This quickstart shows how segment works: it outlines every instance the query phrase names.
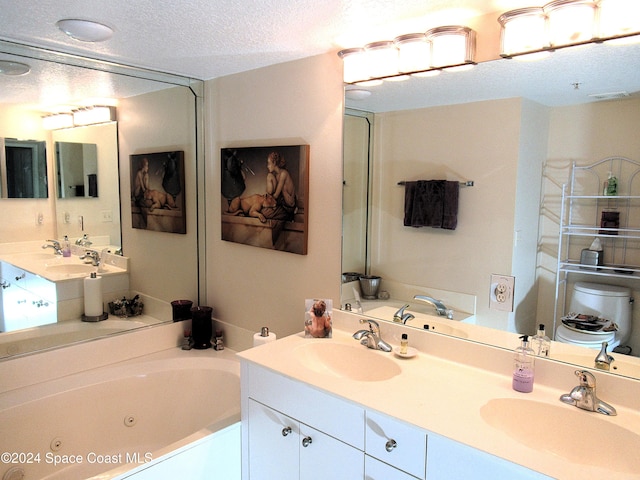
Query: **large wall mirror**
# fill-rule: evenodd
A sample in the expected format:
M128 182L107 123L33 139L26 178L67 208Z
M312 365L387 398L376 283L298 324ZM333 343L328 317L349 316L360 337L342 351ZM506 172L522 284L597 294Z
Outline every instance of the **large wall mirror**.
M48 177L46 147L46 142L41 140L25 140L14 138L0 138L0 167L1 185L0 198L48 198Z
M636 133L640 119L640 44L627 45L596 44L556 51L543 60L527 62L507 58L484 62L465 72L445 73L429 78L412 78L403 82L387 82L379 86L346 86L343 271L381 275L383 284L403 284L407 296L399 299L419 311L423 306L412 300L410 293L435 292L433 296L453 292L472 297L473 320L482 332L476 340L510 349L518 345L502 343L500 332L535 334L538 323L546 324L547 334L553 334L559 220L562 184L567 182L571 163L588 164L614 154L640 161L640 142ZM404 190L397 182L433 178L475 182L473 187L460 190L458 228L454 231L403 227ZM513 313L490 309L490 274L514 275L516 279L516 299ZM634 354L640 356L640 309L634 308L634 332L630 341ZM596 352L585 350L583 357L558 360L592 367ZM640 292L640 280L624 279L637 297ZM350 289L343 284L343 304L354 299Z
M188 78L24 46L8 42L0 42L0 60L28 65L28 73L20 75L0 75L0 113L1 171L0 247L23 241L39 251L46 239L79 238L87 234L89 239L100 238L105 245L119 247L130 260L129 281L131 294L140 293L148 299L147 307L164 320L154 302L163 305L177 297L198 300L200 292L198 273L198 245L197 172L200 150L197 136L200 129L203 82ZM176 150L184 151L187 197L187 234L173 235L131 229L130 155ZM101 123L50 129L43 124L43 117L89 107L91 105L109 105L117 114ZM61 332L54 346L76 341ZM171 281L155 269L172 271ZM169 253L176 251L186 252L179 259Z

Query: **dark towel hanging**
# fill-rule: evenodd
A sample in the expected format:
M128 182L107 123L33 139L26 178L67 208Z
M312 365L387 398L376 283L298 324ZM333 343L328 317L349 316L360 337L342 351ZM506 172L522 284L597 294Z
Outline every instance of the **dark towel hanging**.
M419 180L421 181L405 182L405 201L404 226L441 228L453 230L457 227L457 222L459 187L459 182L442 180Z

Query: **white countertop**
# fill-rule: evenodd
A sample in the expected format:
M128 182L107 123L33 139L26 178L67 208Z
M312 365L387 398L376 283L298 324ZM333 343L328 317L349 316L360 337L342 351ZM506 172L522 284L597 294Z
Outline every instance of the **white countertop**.
M386 355L399 365L401 373L389 379L380 381L357 381L332 375L317 374L301 363L296 348L309 342L334 342L352 345L357 342L350 335L362 326L357 325L357 316L334 315L333 339L306 339L303 334L292 335L269 344L239 353L241 358L344 398L427 430L559 479L640 479L640 469L634 474L616 471L617 457L607 460L608 469L589 465L590 460L599 454L598 442L617 443L617 438L598 437L593 439L593 446L579 459L563 457L547 445L547 450L531 448L504 432L488 424L481 415L481 408L492 399L511 398L539 402L567 409L568 415L582 414L586 420L595 415L598 421L608 422L636 433L638 445L633 445L636 458L640 447L640 415L636 409L615 402L616 396L610 391L612 382L627 382L619 388L633 390L636 397L640 395L640 383L629 379L605 378L602 388L598 390L598 396L618 410L618 416L610 417L578 409L559 401L559 396L577 385L577 380L572 374L574 368L557 364L565 389L561 390L537 380L533 393L525 394L512 391L510 352L428 332L421 332L398 325L382 325L382 337L394 346L399 344L400 331L409 333L410 345L419 348L418 356L409 359L399 358L392 354L369 350L370 355ZM461 362L445 358L440 352L458 350ZM549 377L550 369L555 368L551 362L541 362L542 378ZM495 369L478 367L491 363L492 355L499 364ZM621 445L619 452L621 456L631 445ZM598 380L605 374L595 373ZM536 420L532 413L531 422L535 424ZM439 352L437 356L426 352Z

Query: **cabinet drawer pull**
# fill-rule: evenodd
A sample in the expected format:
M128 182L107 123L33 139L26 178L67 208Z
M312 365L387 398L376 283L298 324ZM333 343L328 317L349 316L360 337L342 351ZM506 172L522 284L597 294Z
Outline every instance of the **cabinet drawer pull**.
M307 447L312 443L312 438L308 436L302 440L302 446L306 448Z
M397 442L393 439L391 439L387 441L385 445L385 448L387 452L391 452L393 450L397 447Z
M282 429L282 436L286 436L285 437L292 433L292 431L291 427L288 426Z

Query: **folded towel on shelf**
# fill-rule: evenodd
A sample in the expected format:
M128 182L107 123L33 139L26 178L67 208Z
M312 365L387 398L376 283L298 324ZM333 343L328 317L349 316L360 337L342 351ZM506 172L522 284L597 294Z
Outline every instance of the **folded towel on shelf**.
M441 228L453 230L457 227L457 222L459 187L459 182L442 180L422 180L418 181L405 182L405 197L404 226Z

